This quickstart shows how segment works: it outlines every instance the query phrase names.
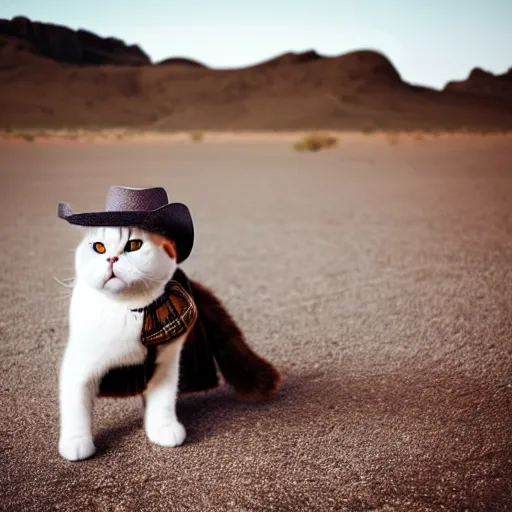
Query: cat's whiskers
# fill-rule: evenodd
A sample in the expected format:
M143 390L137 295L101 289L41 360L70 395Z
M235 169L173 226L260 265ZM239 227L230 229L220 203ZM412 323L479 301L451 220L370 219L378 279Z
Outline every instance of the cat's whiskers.
M141 284L144 288L146 292L150 292L150 291L155 289L156 285L160 285L162 281L152 279L144 278L143 278L141 282Z
M141 274L141 279L145 282L147 281L155 283L162 283L162 279L156 279L152 277L151 277L143 271L139 270L140 276Z
M55 275L52 275L53 279L62 286L70 289L74 287L74 283L75 277L67 278L63 278L62 280L58 279ZM67 284L63 281L67 281L71 282L71 284Z
M55 296L51 299L54 300L59 300L63 301L66 300L66 301L70 299L72 295L71 293L67 295Z

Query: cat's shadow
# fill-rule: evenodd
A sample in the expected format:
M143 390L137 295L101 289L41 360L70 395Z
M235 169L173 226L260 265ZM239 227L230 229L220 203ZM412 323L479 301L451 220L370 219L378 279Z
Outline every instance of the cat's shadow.
M103 429L95 435L96 455L103 455L119 446L123 441L123 439L130 436L134 432L143 429L143 415L134 413L128 418L119 424L113 427Z
M197 443L209 437L220 433L238 420L251 414L258 415L265 411L269 414L283 399L282 394L272 399L264 401L248 401L238 398L231 389L221 388L205 395L192 395L184 397L177 407L178 416L187 429L187 443Z
M293 402L295 395L302 393L296 380L292 385L287 385L286 381L281 384L280 391L276 397L263 401L249 401L241 399L227 386L222 386L209 392L186 394L180 397L177 404L177 416L187 430L187 436L185 444L195 444L223 430L223 424L231 424L242 416L252 415L271 414L276 409L282 410L286 403ZM141 400L139 409L133 412L120 423L115 426L103 429L95 435L95 443L97 447L97 455L105 454L119 446L125 438L133 436L138 430L143 436L143 406Z

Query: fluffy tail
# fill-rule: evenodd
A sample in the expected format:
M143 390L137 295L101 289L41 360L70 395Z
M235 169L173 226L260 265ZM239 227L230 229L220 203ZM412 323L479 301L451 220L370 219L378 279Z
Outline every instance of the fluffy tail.
M280 378L278 371L268 362L254 352L247 344L243 334L220 300L207 288L195 281L189 280L200 317L206 331L214 357L224 378L236 391L242 397L252 399L264 399L272 397L276 394Z

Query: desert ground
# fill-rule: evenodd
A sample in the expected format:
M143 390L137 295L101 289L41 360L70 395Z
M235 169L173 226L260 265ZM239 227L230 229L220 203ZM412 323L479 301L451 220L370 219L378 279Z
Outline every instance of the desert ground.
M1 406L0 509L8 511L90 510L121 511L439 511L512 511L512 135L393 136L345 134L337 147L315 153L293 151L291 136L207 136L195 144L187 138L74 140L0 141L0 268ZM150 444L142 430L142 401L103 399L97 403L94 429L98 453L89 460L71 464L58 455L58 369L66 342L69 289L56 282L73 277L73 251L81 232L56 217L57 201L69 201L76 212L103 209L106 190L113 184L139 187L165 185L172 200L188 203L196 225L196 245L183 270L216 290L243 329L252 347L278 367L284 379L277 399L264 403L241 403L228 388L179 399L178 414L189 434L183 447L165 449Z

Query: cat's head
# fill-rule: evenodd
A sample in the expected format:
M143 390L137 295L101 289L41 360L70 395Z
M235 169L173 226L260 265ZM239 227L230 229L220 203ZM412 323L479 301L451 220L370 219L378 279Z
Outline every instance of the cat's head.
M165 238L137 228L106 227L90 229L77 247L75 255L75 266L76 278L86 283L93 288L111 295L135 294L148 292L154 289L159 289L169 281L177 268L176 257L176 251L173 243Z

